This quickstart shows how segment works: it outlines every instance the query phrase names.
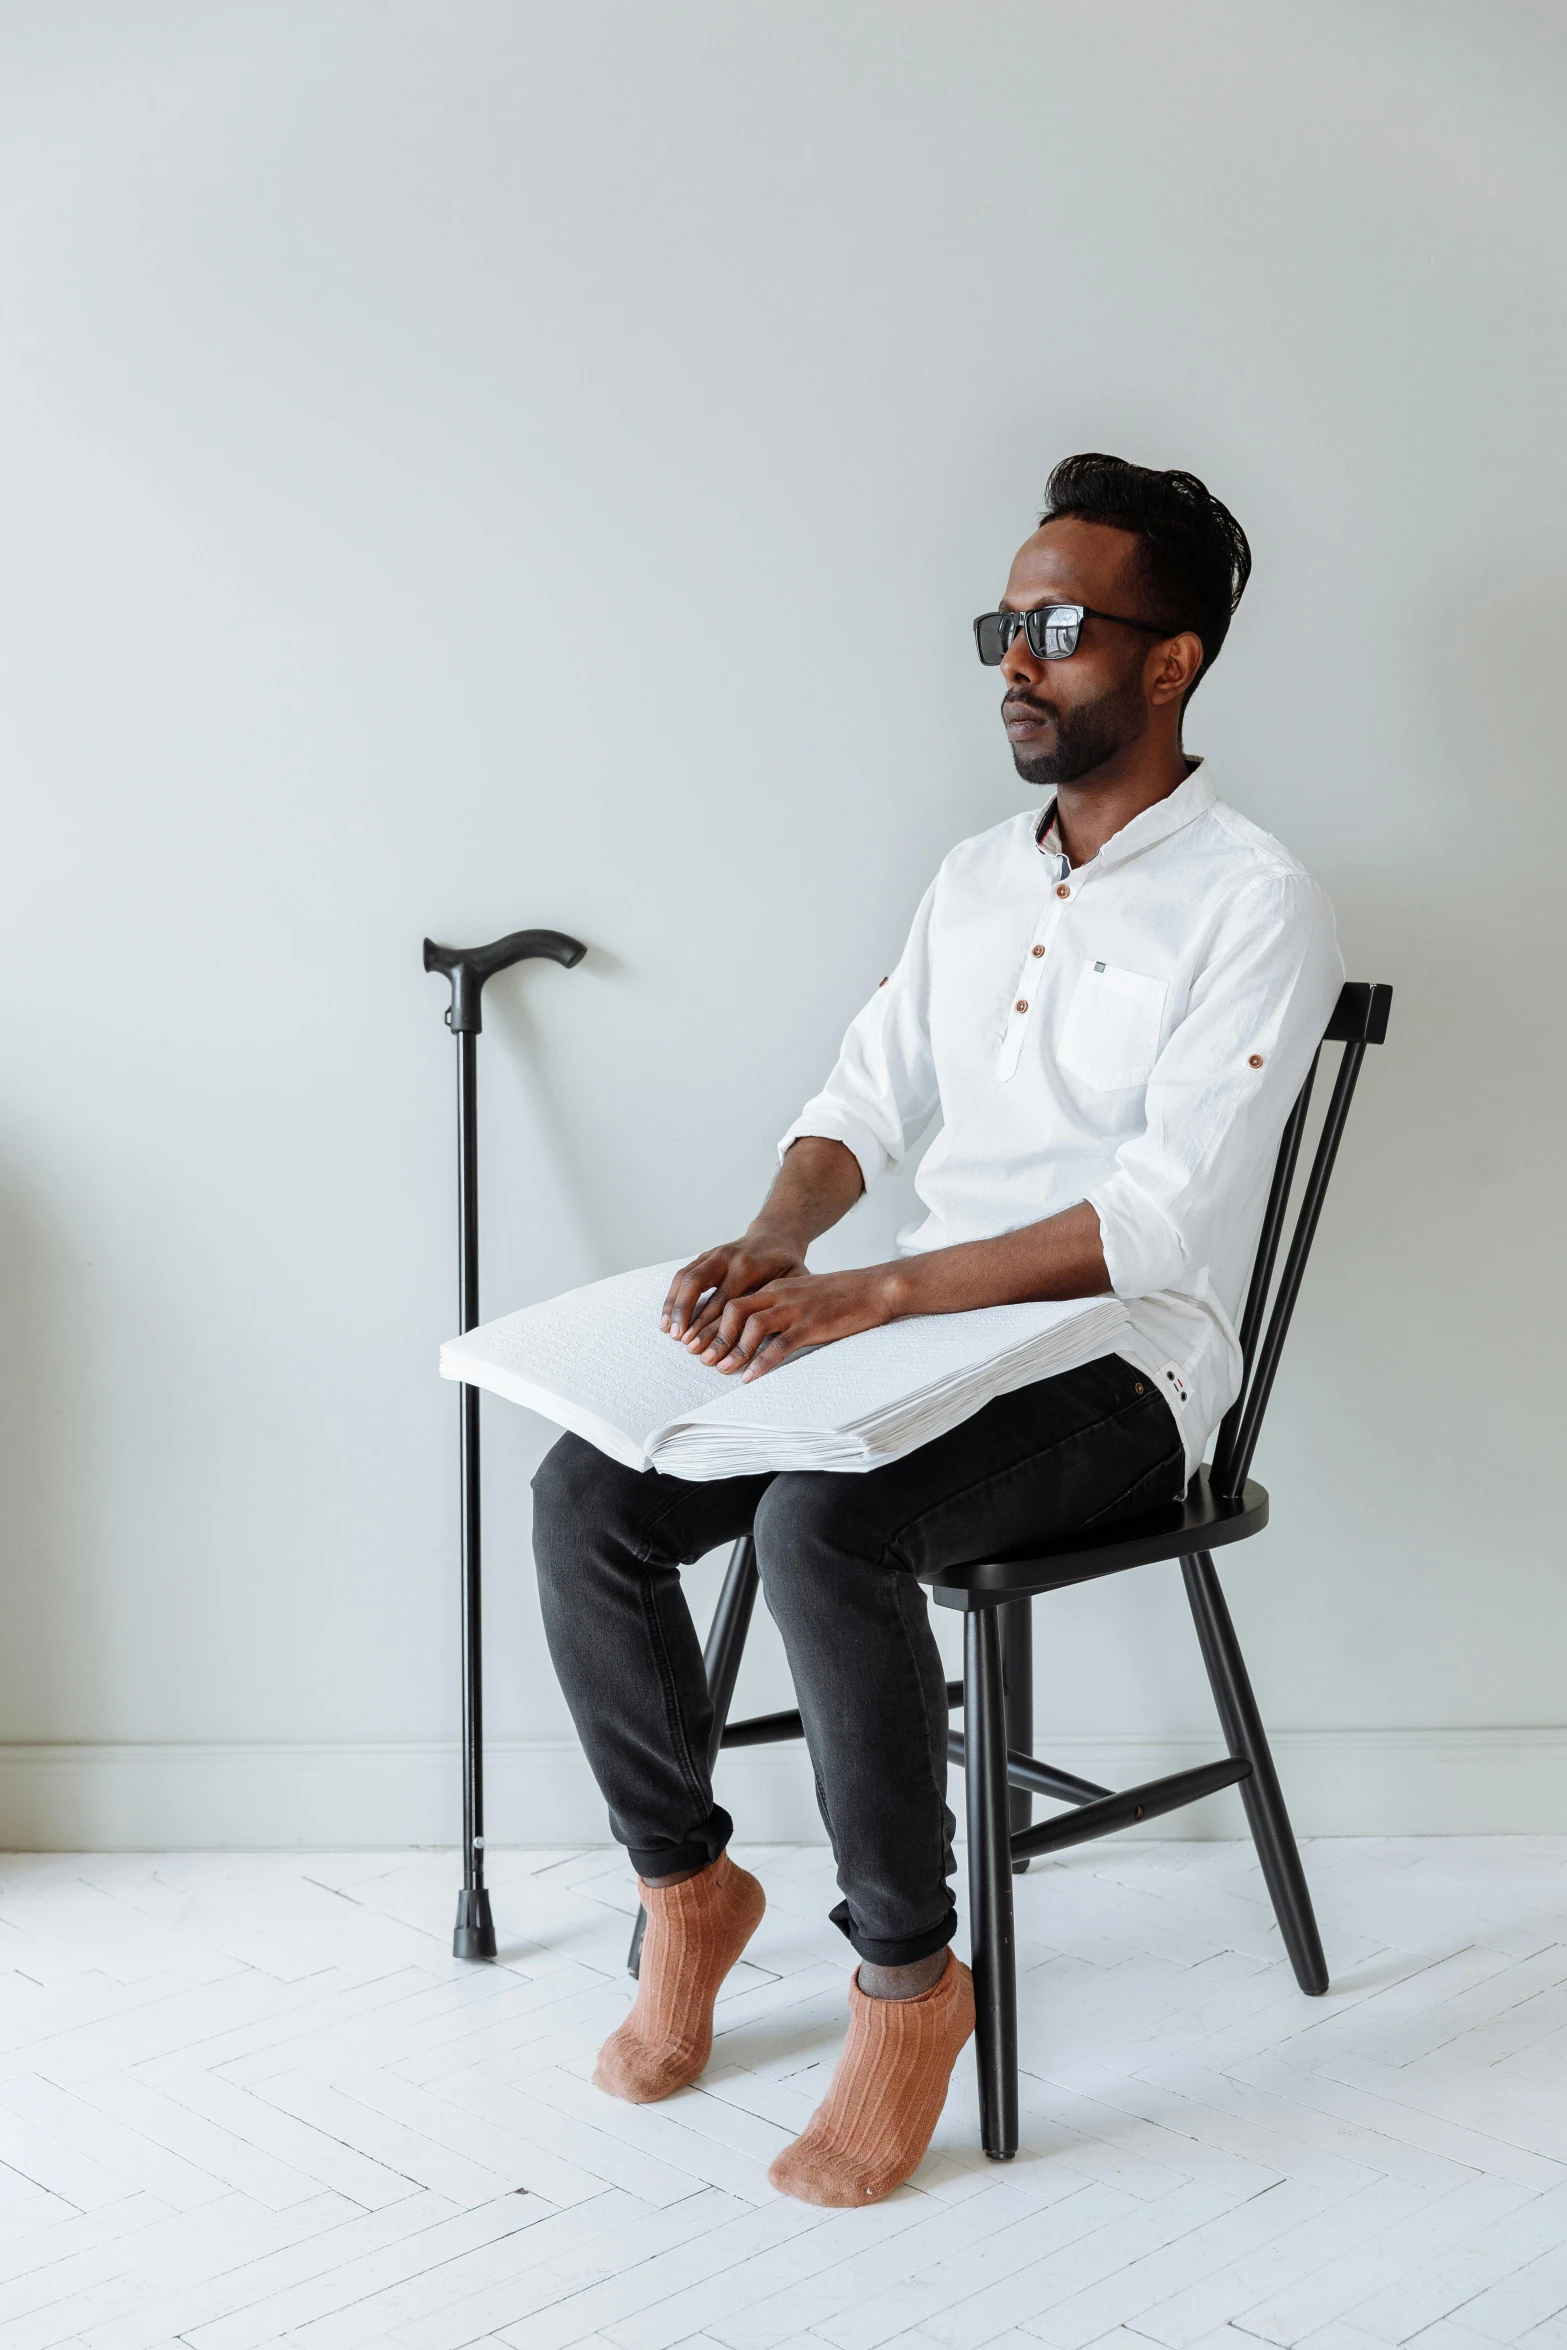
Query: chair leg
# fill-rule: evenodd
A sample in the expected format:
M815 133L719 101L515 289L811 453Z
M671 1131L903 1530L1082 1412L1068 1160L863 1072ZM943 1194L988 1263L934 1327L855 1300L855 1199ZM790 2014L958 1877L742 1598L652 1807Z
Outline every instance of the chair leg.
M966 1781L972 1958L977 2010L976 2047L983 2147L992 2159L1011 2160L1018 2144L1017 2032L1013 1904L1006 1755L1006 1713L1003 1686L999 1609L978 1607L965 1615L965 1683Z
M999 1607L1002 1667L1008 1748L1024 1754L1034 1753L1033 1694L1032 1597L1026 1597ZM1032 1797L1029 1791L1012 1786L1009 1795L1009 1827L1014 1835L1032 1825ZM1026 1857L1011 1861L1013 1875L1027 1873L1031 1862Z
M1245 1758L1251 1765L1250 1777L1240 1782L1240 1790L1265 1881L1300 1989L1313 1996L1326 1992L1329 1977L1304 1872L1256 1702L1211 1554L1198 1552L1181 1560L1186 1590L1216 1706L1231 1755Z
M709 1630L703 1661L714 1707L708 1759L710 1770L716 1765L758 1589L758 1572L753 1539L747 1534L734 1545ZM641 1949L646 1926L646 1911L639 1906L627 1959L627 1970L634 1979L639 1975Z

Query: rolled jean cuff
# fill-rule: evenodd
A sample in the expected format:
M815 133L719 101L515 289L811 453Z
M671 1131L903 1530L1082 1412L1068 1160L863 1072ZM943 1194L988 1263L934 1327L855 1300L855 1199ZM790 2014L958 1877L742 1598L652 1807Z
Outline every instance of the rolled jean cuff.
M628 1855L638 1876L646 1880L707 1867L721 1855L733 1835L733 1820L724 1809L715 1806L707 1822L697 1835L677 1844L654 1847L628 1846Z
M880 1966L895 1966L911 1964L949 1945L957 1930L957 1912L952 1906L941 1923L920 1933L900 1938L880 1938L863 1934L853 1923L848 1902L843 1900L829 1913L830 1921L844 1934L859 1957L869 1964Z

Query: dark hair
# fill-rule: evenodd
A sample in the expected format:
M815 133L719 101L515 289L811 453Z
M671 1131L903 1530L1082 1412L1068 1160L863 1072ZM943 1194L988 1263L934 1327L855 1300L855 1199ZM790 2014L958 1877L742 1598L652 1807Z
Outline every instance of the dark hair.
M1252 569L1248 538L1232 514L1193 473L1177 470L1156 471L1107 454L1089 452L1062 459L1049 476L1040 523L1070 516L1133 533L1139 541L1139 567L1152 607L1146 617L1168 625L1172 635L1189 629L1201 639L1204 658L1182 705L1217 658Z

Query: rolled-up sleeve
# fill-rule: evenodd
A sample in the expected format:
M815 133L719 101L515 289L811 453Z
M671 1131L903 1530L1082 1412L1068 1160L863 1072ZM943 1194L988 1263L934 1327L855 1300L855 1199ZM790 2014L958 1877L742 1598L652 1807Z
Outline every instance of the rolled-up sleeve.
M849 1026L834 1067L821 1091L807 1102L778 1145L780 1159L793 1142L808 1135L841 1141L856 1156L867 1191L888 1165L898 1163L929 1122L939 1103L929 1028L930 927L940 876L922 899L899 962Z
M1189 994L1187 1009L1159 1055L1147 1086L1145 1126L1120 1148L1111 1174L1086 1195L1099 1216L1106 1265L1115 1295L1132 1299L1186 1286L1188 1273L1213 1262L1235 1218L1255 1195L1333 1009L1343 974L1329 901L1306 876L1288 872L1251 883L1231 901Z

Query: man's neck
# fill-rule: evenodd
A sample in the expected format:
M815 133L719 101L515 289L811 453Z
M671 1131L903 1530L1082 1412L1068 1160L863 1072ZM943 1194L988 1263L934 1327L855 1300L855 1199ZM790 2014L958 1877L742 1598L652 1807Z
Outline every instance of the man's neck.
M1055 819L1063 850L1074 868L1090 862L1104 844L1142 812L1170 796L1199 764L1172 744L1167 758L1139 761L1123 775L1115 772L1118 762L1112 761L1071 783L1064 783L1057 788Z

